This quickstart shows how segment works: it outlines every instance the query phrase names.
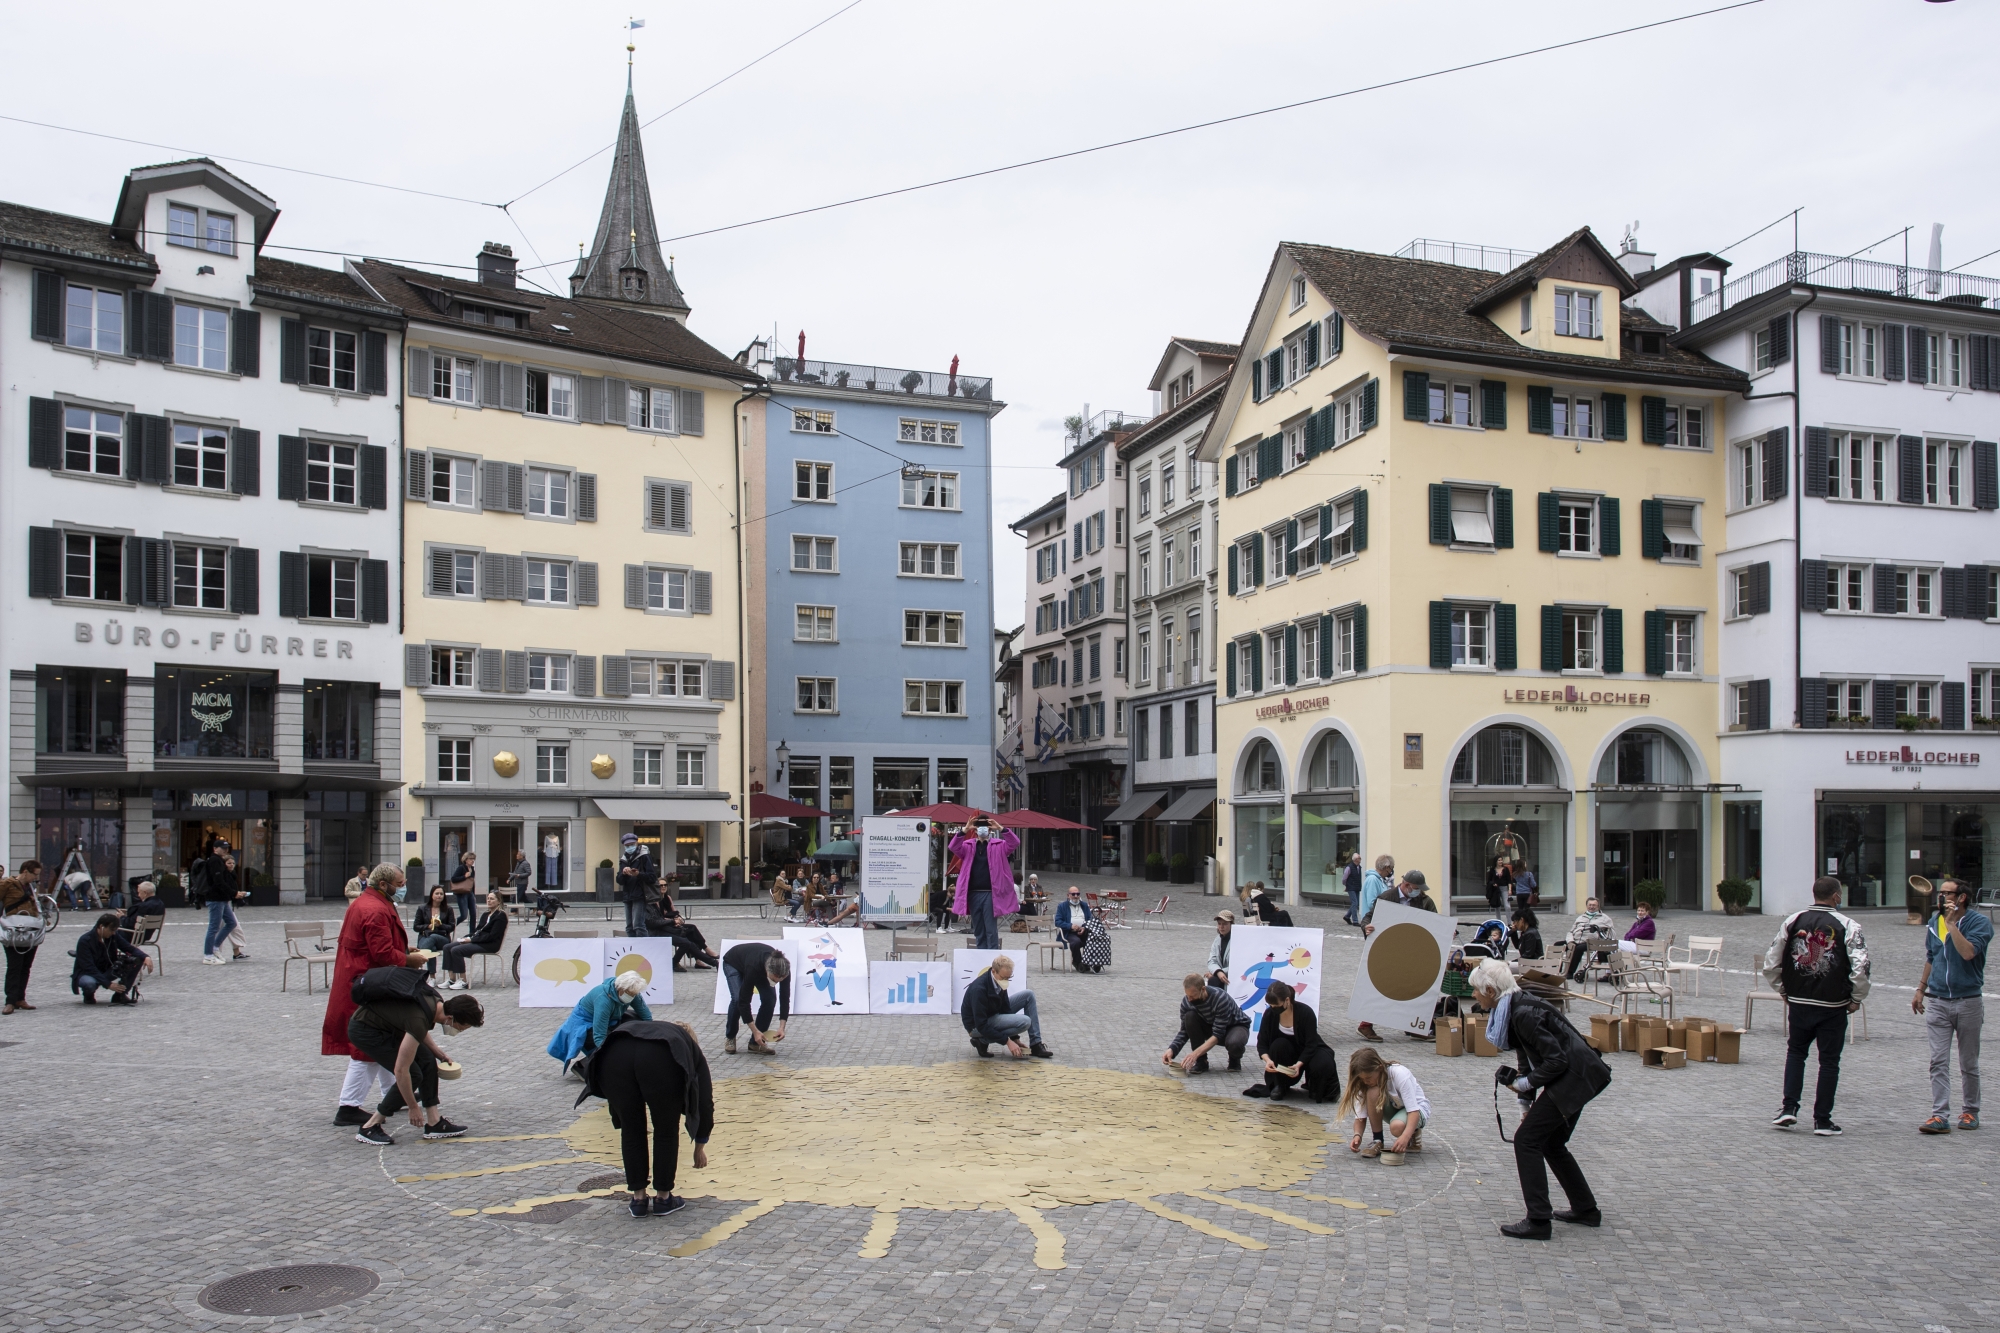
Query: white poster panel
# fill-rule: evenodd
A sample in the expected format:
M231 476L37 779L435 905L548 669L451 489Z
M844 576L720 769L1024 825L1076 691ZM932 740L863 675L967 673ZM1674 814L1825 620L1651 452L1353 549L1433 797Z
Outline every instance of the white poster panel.
M909 961L876 960L870 964L868 976L871 1009L874 1014L952 1014L947 977L951 965L941 960Z
M637 971L647 979L648 985L642 995L649 1008L671 1004L673 1000L673 942L671 938L642 937L606 939L604 977L612 978L629 971Z
M789 1012L795 1015L801 1012L802 988L812 984L804 979L804 957L798 941L765 939L757 940L726 939L714 946L719 958L725 958L731 948L744 943L762 943L778 949L785 953L791 964L792 974L785 984L790 987ZM719 966L716 970L716 986L713 1013L721 1015L728 1013L730 997L725 974ZM744 985L751 985L750 979L746 979Z
M805 963L794 999L794 1012L813 1014L869 1014L868 961L863 930L788 925L783 929L784 940L800 944Z
M1373 1025L1423 1035L1430 1035L1445 966L1453 946L1455 919L1439 913L1418 910L1385 901L1377 901L1372 920L1375 928L1365 943L1348 1004L1347 1017Z
M520 974L519 1007L570 1008L604 978L606 940L600 936L574 939L525 938L520 941Z
M932 820L891 817L863 817L860 831L862 916L864 920L911 921L924 919L923 891L930 874Z
M1026 988L1027 950L995 950L957 949L953 952L950 1012L959 1012L966 989L979 975L989 969L994 959L1003 956L1013 960L1014 967L1008 983L1008 994L1013 995Z
M1229 993L1248 1016L1254 1035L1266 1004L1265 994L1272 981L1282 981L1294 988L1297 1000L1313 1008L1316 1014L1324 1012L1320 997L1320 979L1324 948L1324 931L1318 928L1305 928L1239 925L1232 927L1230 943Z

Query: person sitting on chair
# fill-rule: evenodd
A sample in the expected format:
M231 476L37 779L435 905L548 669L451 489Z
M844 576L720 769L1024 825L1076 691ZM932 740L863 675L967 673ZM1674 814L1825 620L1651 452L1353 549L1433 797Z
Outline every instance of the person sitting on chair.
M486 909L474 926L468 940L448 942L443 949L444 968L449 978L446 989L460 991L468 989L466 966L469 957L476 954L492 955L497 954L504 940L508 925L508 919L499 891L489 891L486 897Z
M134 936L136 942L137 936L156 929L163 925L165 918L165 903L157 897L154 882L148 879L139 882L135 887L135 900L121 920L121 929Z
M657 903L648 905L646 917L648 934L657 937L671 937L674 942L674 969L680 972L682 959L692 959L696 968L715 968L721 960L707 947L704 935L693 922L678 912L669 891L663 885Z
M1248 906L1256 912L1259 924L1289 927L1293 924L1290 914L1277 903L1261 883L1256 886Z
M1068 946L1071 953L1073 970L1080 972L1086 971L1082 956L1089 921L1092 915L1089 905L1082 897L1080 887L1073 885L1068 888L1065 900L1058 905L1055 915L1055 925L1060 941Z
M1622 937L1625 942L1652 941L1657 938L1657 928L1650 904L1641 901L1635 904L1636 918L1633 924Z
M108 912L99 916L91 929L80 936L76 947L71 990L80 994L85 1004L96 1004L96 992L101 986L111 991L113 1005L128 1005L134 1002L133 995L139 974L153 968L152 958L118 935L119 919L115 913Z
M1515 907L1512 917L1512 927L1508 934L1509 941L1516 949L1520 958L1524 960L1541 960L1544 956L1544 946L1537 917L1531 908L1523 903Z
M1337 1055L1318 1034L1315 1011L1298 1001L1290 984L1275 980L1266 991L1267 1007L1259 1023L1258 1050L1264 1069L1264 1081L1244 1089L1244 1095L1282 1101L1303 1078L1308 1095L1322 1104L1340 1096L1340 1084Z
M1600 910L1598 898L1590 897L1585 900L1585 910L1575 918L1566 938L1573 947L1564 979L1573 979L1591 958L1600 957L1614 949L1613 933L1615 929L1612 919Z
M446 883L440 882L432 885L426 899L413 910L410 926L411 934L416 937L419 948L441 954L451 942L457 923L457 915ZM437 960L435 956L425 962L427 976L435 977Z

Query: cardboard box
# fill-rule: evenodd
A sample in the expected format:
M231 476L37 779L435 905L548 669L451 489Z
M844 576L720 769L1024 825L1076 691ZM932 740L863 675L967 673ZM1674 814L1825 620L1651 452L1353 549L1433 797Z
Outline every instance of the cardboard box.
M1487 1015L1473 1015L1465 1022L1466 1040L1465 1045L1472 1055L1485 1057L1496 1057L1499 1051L1486 1036Z
M1740 1060L1740 1047L1743 1030L1732 1026L1717 1028L1713 1035L1714 1043L1713 1059L1720 1064L1737 1064Z
M1704 1062L1714 1058L1716 1047L1716 1032L1712 1025L1690 1025L1686 1033L1686 1048L1689 1060L1693 1062Z
M1656 1047L1672 1046L1676 1044L1670 1037L1669 1026L1665 1021L1657 1017L1641 1016L1640 1021L1638 1049L1642 1052Z
M1686 1043L1684 1039L1689 1027L1689 1020L1682 1019L1668 1020L1667 1027L1668 1040L1664 1044L1685 1049Z
M1616 1017L1610 1014L1591 1015L1591 1026L1590 1041L1593 1048L1601 1053L1616 1053L1622 1048L1622 1028Z
M1435 1026L1435 1038L1436 1052L1439 1056L1450 1057L1463 1056L1464 1050L1463 1024L1460 1018L1446 1017Z
M1635 1052L1641 1049L1640 1040L1640 1028L1641 1016L1627 1013L1617 1020L1620 1031L1620 1049L1630 1052Z
M1642 1054L1642 1063L1646 1068L1679 1069L1686 1067L1688 1056L1686 1049L1664 1046L1655 1046L1644 1050Z

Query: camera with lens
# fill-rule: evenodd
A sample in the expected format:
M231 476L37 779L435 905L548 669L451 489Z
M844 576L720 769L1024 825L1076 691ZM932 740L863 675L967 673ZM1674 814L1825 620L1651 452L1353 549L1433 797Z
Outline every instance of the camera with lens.
M1510 1086L1521 1076L1518 1070L1506 1065L1500 1065L1495 1072L1495 1081L1497 1085Z

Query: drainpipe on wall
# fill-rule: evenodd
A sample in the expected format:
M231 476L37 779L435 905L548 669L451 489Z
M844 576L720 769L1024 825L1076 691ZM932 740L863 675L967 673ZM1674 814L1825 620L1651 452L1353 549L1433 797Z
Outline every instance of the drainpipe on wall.
M744 402L769 394L769 385L761 383L749 386L732 407L734 494L738 510L735 525L736 584L738 592L738 623L739 787L741 797L739 846L746 892L751 868L749 754L750 663L747 652L748 591L745 585L745 509L748 498L744 492L742 459L743 441L743 419L740 410ZM724 885L728 881L724 867Z
M1794 449L1794 476L1796 480L1793 486L1794 550L1793 570L1794 662L1792 681L1794 700L1793 728L1802 725L1802 700L1801 696L1803 601L1798 584L1802 558L1803 442L1801 396L1801 359L1799 334L1804 310L1815 302L1818 294L1816 290L1809 294L1807 301L1792 312L1791 350L1794 369L1792 445Z

